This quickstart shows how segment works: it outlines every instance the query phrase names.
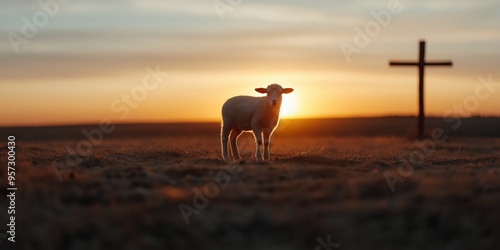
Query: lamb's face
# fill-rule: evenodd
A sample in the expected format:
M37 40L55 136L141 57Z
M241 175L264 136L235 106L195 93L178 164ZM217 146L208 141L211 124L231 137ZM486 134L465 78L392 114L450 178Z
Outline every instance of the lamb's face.
M265 88L256 88L255 90L260 93L267 93L267 97L268 103L271 107L278 107L278 109L281 105L282 99L282 94L287 94L292 92L294 90L291 88L282 88L280 85L276 84L272 84Z

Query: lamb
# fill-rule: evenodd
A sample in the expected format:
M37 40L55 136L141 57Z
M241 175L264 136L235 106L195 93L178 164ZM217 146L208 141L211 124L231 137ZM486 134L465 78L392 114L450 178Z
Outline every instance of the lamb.
M282 94L287 94L292 92L293 88L283 88L278 84L272 84L265 88L255 88L257 92L268 95L266 97L236 96L229 99L225 102L222 108L221 140L222 148L222 155L225 160L229 160L228 147L228 141L229 137L233 156L237 160L241 159L238 149L237 143L237 139L243 131L252 131L254 135L257 146L255 156L257 160L262 160L262 151L261 153L262 138L264 138L264 159L269 161L269 148L270 138L279 121L279 114L282 101Z

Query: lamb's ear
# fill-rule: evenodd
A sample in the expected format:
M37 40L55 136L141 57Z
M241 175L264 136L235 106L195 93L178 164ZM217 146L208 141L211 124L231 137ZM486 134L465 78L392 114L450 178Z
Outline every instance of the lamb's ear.
M255 88L255 92L256 91L260 93L265 94L267 93L267 89L265 88Z
M282 93L287 94L293 92L294 89L292 88L283 88Z

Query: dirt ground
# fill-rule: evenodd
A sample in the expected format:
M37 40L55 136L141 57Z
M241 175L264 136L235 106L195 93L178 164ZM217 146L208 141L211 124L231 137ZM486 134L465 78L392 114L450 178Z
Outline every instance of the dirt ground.
M271 143L271 162L257 162L252 159L254 144L248 133L239 140L244 160L227 163L221 160L218 137L175 136L152 139L119 139L105 140L80 156L66 150L67 145L75 150L78 140L52 140L40 142L17 142L16 183L18 188L16 200L16 249L314 249L500 249L500 139L456 138L444 143L427 142L418 143L407 138L393 137L308 137L284 138L277 135ZM2 190L6 190L7 168L1 167ZM7 148L1 147L1 166L6 166ZM8 219L5 207L0 214L0 220L5 223ZM0 249L8 249L10 245L2 238Z

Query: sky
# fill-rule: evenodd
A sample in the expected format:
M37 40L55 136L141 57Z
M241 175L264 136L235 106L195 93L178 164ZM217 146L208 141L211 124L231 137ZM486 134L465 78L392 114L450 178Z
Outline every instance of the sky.
M105 118L117 123L220 121L220 109L225 100L236 95L261 95L253 89L275 83L296 89L284 97L281 116L293 118L326 117L367 117L393 115L414 115L418 114L417 67L388 67L389 60L397 59L413 61L418 60L418 40L427 40L427 60L453 60L453 67L427 67L425 81L426 115L440 116L500 115L500 1L478 0L435 1L379 0L366 1L338 0L283 1L245 0L146 0L142 1L124 0L58 0L24 1L3 0L0 9L0 101L0 126L31 126L65 124L98 123Z

